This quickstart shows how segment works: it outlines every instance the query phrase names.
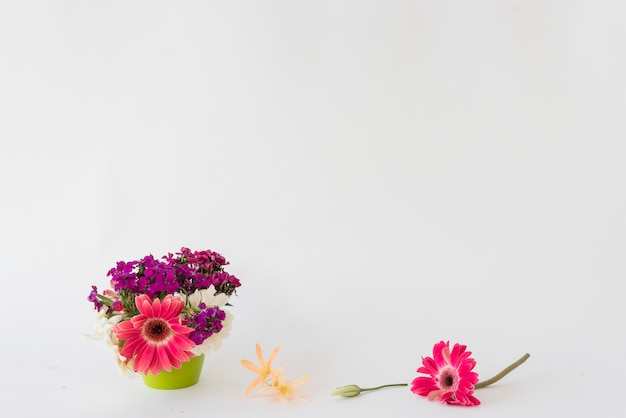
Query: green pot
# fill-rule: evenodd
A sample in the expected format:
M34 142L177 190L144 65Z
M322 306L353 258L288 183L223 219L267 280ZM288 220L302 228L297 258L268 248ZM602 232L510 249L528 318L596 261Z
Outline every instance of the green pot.
M192 357L188 362L184 362L179 369L172 369L170 372L164 371L156 375L149 373L146 375L142 375L145 385L152 388L166 390L186 388L195 384L198 382L201 374L205 356L203 355Z

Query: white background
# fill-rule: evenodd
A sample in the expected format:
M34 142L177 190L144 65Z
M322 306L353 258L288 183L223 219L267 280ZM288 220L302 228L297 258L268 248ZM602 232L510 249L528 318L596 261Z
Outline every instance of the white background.
M0 406L13 417L40 417L50 413L68 417L148 416L159 417L254 416L449 416L518 417L559 415L576 417L621 415L625 388L623 280L626 222L624 113L626 109L624 4L618 1L12 1L0 0L0 260L2 267ZM107 287L106 273L116 262L176 251L182 246L219 251L231 262L228 270L244 283L233 302L234 329L221 350L207 359L200 383L182 391L156 391L121 375L105 346L84 337L94 326L93 310L86 298L92 284ZM442 339L467 344L477 361L476 371L486 379L528 351L530 360L498 384L475 393L483 404L477 408L453 408L415 396L407 388L389 389L347 400L329 396L336 386L409 382L434 343ZM253 360L256 341L268 352L279 343L288 378L310 373L308 401L284 404L242 395L254 375L238 363L243 357Z

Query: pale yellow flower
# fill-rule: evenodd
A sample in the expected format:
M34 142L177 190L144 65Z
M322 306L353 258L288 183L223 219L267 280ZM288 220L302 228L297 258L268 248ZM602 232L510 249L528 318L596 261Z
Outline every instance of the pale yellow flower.
M310 379L310 375L303 376L294 380L286 380L283 368L281 367L273 376L273 381L272 388L274 389L275 393L280 400L294 400L302 397L304 393L300 390L298 388L306 383Z
M264 386L269 377L275 372L271 367L271 364L280 349L279 345L275 347L267 362L263 358L262 350L258 342L256 345L256 351L260 364L258 367L248 360L241 360L241 364L246 368L251 371L258 374L258 375L253 381L247 389L245 393L245 397L249 395L255 387L259 385Z

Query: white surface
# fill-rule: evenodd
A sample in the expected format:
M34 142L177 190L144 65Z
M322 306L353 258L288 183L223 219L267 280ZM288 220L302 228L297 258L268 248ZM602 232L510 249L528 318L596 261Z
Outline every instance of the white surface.
M626 220L624 116L626 95L623 16L626 8L621 2L494 1L490 2L331 1L209 2L0 1L0 193L0 257L4 290L0 405L14 417L40 417L51 411L67 417L160 416L458 416L460 411L395 388L348 400L328 396L337 385L358 384L364 386L411 381L421 360L440 339L468 344L478 362L476 370L485 379L528 351L531 360L495 386L476 392L483 405L461 412L468 417L617 416L623 413L626 367L620 356L625 340L623 291ZM86 297L92 284L107 286L106 271L117 261L178 250L182 246L219 251L231 262L230 271L243 281L233 308L235 329L221 351L207 360L201 383L184 391L158 392L120 375L106 348L84 337L93 327L93 314ZM311 373L309 402L282 405L241 395L254 376L238 364L241 358L253 359L256 341L268 351L280 342L289 378Z

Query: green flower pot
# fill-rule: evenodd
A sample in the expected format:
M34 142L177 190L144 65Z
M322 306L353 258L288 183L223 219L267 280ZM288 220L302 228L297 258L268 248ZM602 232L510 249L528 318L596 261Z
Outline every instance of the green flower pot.
M152 388L157 389L168 390L185 388L196 384L199 380L201 374L205 356L203 355L192 357L188 362L184 362L179 369L172 369L170 372L164 371L156 375L149 373L146 375L142 375L145 385Z

